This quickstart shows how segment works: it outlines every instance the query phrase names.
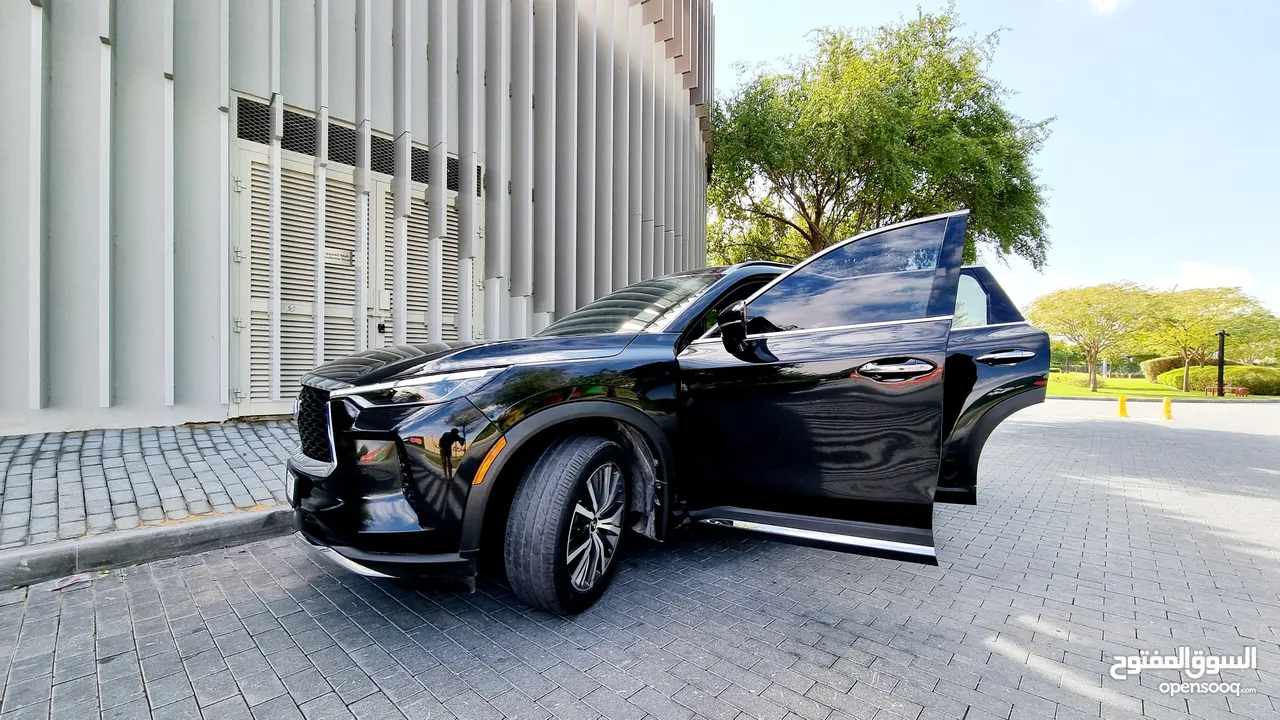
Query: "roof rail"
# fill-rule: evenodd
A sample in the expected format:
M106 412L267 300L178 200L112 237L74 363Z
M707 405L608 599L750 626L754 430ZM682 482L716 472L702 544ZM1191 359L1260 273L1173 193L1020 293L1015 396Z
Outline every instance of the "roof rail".
M791 264L774 261L760 260L747 260L727 267L726 272L744 267L764 265L778 267L791 267Z

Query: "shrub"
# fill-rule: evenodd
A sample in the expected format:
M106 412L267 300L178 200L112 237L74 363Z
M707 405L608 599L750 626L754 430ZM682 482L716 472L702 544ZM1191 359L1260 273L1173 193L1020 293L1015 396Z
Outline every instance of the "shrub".
M1150 382L1160 382L1159 376L1173 369L1182 369L1183 361L1180 355L1154 358L1138 363L1145 378ZM1225 363L1229 367L1240 363L1228 359ZM1216 361L1212 367L1216 368ZM1192 364L1193 369L1198 366Z
M1236 365L1224 368L1224 380L1227 385L1247 388L1253 395L1280 395L1280 370L1271 368ZM1200 392L1214 385L1217 379L1217 366L1200 366L1191 368L1189 384L1189 389L1194 392ZM1183 371L1179 368L1162 373L1159 377L1160 383L1176 389L1181 389Z
M1181 368L1183 362L1181 357L1175 356L1168 356L1154 358L1141 362L1140 367L1146 379L1151 382L1159 382L1158 377L1164 373L1175 368Z
M1088 373L1057 373L1054 381L1077 387L1085 388L1089 388L1089 378ZM1106 386L1103 378L1099 375L1097 379L1097 386L1100 390Z

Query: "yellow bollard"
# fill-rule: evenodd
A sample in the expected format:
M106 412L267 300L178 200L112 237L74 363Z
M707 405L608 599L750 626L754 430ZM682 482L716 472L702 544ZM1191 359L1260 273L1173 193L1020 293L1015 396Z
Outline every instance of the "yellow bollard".
M1119 396L1118 411L1118 416L1124 418L1129 417L1127 410L1127 404L1125 395Z
M1172 398L1169 396L1165 396L1163 403L1162 418L1166 420L1172 420Z

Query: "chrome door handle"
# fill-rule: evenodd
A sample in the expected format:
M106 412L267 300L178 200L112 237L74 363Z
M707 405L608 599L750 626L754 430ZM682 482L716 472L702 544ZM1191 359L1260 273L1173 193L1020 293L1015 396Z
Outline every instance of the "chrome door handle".
M987 353L977 357L975 361L990 365L1009 365L1016 364L1035 357L1036 353L1032 351L1022 350L1006 350Z
M865 377L874 381L888 384L901 383L933 373L938 369L934 364L921 360L908 358L904 360L895 362L871 362L859 367L854 375Z
M933 370L933 365L921 362L916 361L907 363L891 364L868 363L862 366L859 370L864 373L889 374L922 374L927 373Z

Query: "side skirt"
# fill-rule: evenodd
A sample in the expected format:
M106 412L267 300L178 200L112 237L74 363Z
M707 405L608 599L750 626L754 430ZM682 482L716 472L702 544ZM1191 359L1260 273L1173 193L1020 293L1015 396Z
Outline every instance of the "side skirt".
M977 490L975 486L969 486L967 487L937 487L935 493L935 502L940 503L969 505L977 505Z
M814 517L727 506L719 506L691 512L690 518L706 524L765 533L785 541L853 553L908 561L937 566L935 547L931 530Z

